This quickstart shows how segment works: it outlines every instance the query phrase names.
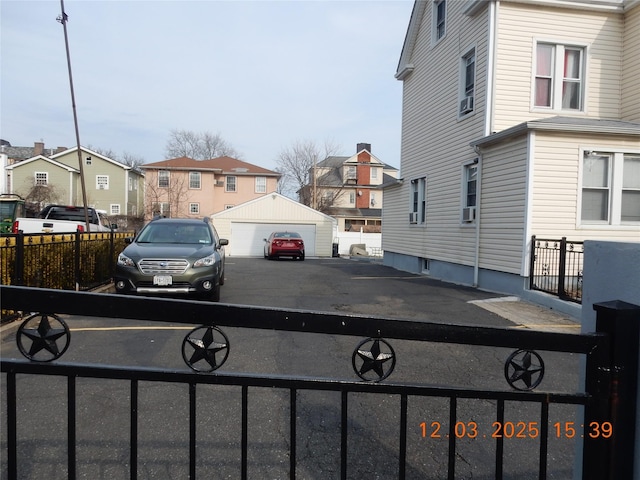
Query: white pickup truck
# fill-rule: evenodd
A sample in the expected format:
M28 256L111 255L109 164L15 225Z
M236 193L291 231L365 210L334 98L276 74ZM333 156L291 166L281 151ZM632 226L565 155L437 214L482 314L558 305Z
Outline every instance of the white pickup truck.
M67 233L79 231L84 232L108 232L118 227L114 224L110 224L105 212L88 207L87 210L90 225L88 229L85 220L85 215L84 208L76 206L49 205L39 213L37 218L18 218L14 221L12 231L14 233L21 231L26 234L39 233Z

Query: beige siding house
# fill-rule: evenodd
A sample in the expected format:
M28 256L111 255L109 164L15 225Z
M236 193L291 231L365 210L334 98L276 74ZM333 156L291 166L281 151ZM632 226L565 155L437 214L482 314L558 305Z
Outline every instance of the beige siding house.
M456 282L507 293L522 294L527 290L532 236L576 240L598 239L640 242L640 3L632 0L590 2L570 1L465 1L437 0L433 2L416 1L395 77L403 82L401 180L385 190L383 225L384 264Z
M163 161L141 165L146 174L145 204L146 208L145 216L150 219L156 214L173 217L198 218L216 213L276 191L280 174L276 172L229 157L221 157L208 160L197 160L186 157L182 157Z
M88 206L104 211L111 215L126 215L137 216L142 213L144 180L143 174L129 166L82 147L80 153L85 181L85 187ZM81 205L83 201L78 152L76 147L60 151L49 156L39 155L32 158L14 163L6 168L10 183L11 191L27 198L34 186L44 186L52 190L53 194L46 203L61 203L73 205Z

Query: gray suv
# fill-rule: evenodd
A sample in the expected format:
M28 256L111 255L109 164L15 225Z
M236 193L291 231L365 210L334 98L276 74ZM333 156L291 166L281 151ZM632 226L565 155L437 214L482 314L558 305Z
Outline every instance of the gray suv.
M148 295L195 296L213 301L220 301L220 286L224 284L225 246L229 244L227 239L220 239L215 229L208 218L202 220L190 219L173 219L161 218L149 222L135 238L127 239L128 245L118 257L114 278L115 289L119 293L135 293Z

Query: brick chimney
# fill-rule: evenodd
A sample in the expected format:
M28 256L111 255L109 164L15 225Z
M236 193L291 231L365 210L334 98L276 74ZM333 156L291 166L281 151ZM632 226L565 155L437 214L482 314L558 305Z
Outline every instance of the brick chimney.
M44 153L44 142L34 142L34 156L43 155Z
M55 150L54 154L57 154L62 152L68 149L67 148L67 147L58 146Z

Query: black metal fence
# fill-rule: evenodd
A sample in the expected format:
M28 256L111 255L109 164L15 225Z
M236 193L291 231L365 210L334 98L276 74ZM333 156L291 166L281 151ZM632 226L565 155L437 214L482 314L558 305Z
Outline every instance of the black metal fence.
M529 289L536 290L556 295L561 299L578 303L582 302L584 247L583 242L567 241L566 237L559 239L541 239L533 235L531 241L530 280Z
M125 247L124 238L134 236L133 232L84 233L76 232L67 234L3 234L0 238L0 248L1 284L6 285L19 285L43 288L56 288L68 290L88 290L102 284L108 283L112 277L118 255Z
M296 478L297 459L298 395L305 390L340 392L340 478L348 479L349 441L349 400L359 393L392 395L399 398L397 452L398 478L405 479L407 470L407 416L409 399L417 397L438 397L448 402L449 420L445 431L448 445L447 478L455 480L458 458L456 445L472 426L458 418L458 402L462 399L492 400L496 405L494 418L500 429L490 440L495 441L494 478L502 480L506 440L515 434L505 419L505 402L539 404L539 416L535 422L539 479L547 478L549 439L551 435L549 409L552 404L584 405L584 421L559 426L583 446L583 480L609 480L631 478L634 466L636 400L638 368L639 307L619 302L598 305L597 333L580 335L428 323L295 310L284 310L178 300L155 299L3 286L0 290L4 303L11 309L45 313L34 315L15 334L24 356L35 361L1 360L1 370L6 373L7 469L9 479L18 478L22 460L18 445L17 405L23 405L17 396L16 381L18 375L59 375L67 378L67 472L70 479L77 478L76 454L77 444L76 378L116 379L129 381L130 413L129 449L130 479L138 479L138 382L177 383L188 385L188 395L183 401L189 405L189 479L195 479L197 472L198 410L196 391L201 384L236 386L241 390L240 452L241 466L237 478L248 479L247 465L249 436L247 409L249 392L261 387L288 391L289 478ZM71 314L191 324L197 319L202 325L191 330L184 339L182 355L186 364L197 372L139 368L53 363L68 349L70 332L65 323L52 312ZM353 352L353 370L363 381L264 375L220 373L216 369L223 365L229 354L229 340L222 330L222 326L365 337ZM396 358L389 339L516 348L505 364L505 378L514 390L496 390L393 383L380 383L391 373ZM569 394L533 391L544 373L544 363L536 350L586 354L586 391ZM576 432L577 423L584 425L584 431ZM533 439L534 430L524 431Z

